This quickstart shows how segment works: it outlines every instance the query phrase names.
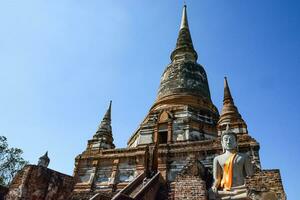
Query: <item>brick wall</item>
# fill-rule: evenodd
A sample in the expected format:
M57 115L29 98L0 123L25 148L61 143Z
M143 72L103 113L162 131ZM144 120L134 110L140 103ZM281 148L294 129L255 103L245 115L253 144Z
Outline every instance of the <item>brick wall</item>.
M206 183L198 177L190 175L185 175L181 176L178 176L175 180L175 181L171 183L170 188L169 199L172 200L182 200L186 199L191 200L208 200L207 196Z
M278 200L286 200L286 194L285 194L279 170L263 170L257 172L251 177L246 179L246 185L250 191L254 196L259 196L264 192L272 192L276 193Z
M37 200L41 199L48 200L66 200L70 194L73 189L74 182L73 177L66 175L44 167L32 165L27 165L16 175L11 184L9 188L8 194L6 196L6 200L19 200L24 199Z
M93 200L111 200L113 195L112 193L110 194L106 193L90 192L73 192L68 200L89 200L93 197L94 197Z

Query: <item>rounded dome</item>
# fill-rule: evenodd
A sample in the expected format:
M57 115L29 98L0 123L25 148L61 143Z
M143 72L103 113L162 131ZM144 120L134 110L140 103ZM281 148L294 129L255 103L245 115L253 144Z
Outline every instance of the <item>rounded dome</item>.
M173 62L167 66L162 76L158 93L157 99L160 99L166 96L177 94L186 94L198 96L208 100L210 100L210 93L206 73L203 67L199 64L195 62L189 61L183 61L181 62Z

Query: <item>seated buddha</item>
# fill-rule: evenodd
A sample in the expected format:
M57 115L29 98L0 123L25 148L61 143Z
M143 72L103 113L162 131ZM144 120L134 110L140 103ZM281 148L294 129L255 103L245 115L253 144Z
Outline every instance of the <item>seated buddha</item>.
M227 125L226 131L223 132L221 136L221 142L223 150L223 154L215 157L213 163L213 174L214 182L210 191L209 192L209 199L219 199L223 200L228 199L236 199L238 200L247 199L247 190L245 186L245 177L253 175L253 168L248 155L241 153L237 152L237 137L235 133L229 130L229 126Z

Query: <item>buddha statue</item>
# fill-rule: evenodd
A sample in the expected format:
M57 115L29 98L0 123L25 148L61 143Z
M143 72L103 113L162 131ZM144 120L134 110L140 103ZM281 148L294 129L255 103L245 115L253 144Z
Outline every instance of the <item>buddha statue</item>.
M223 150L223 154L215 157L213 163L213 174L214 182L210 191L209 192L209 199L223 200L228 199L234 199L238 200L247 199L247 190L245 186L245 177L253 175L253 168L248 155L238 152L237 137L235 133L229 130L229 126L227 125L226 131L223 132L221 136L221 142Z

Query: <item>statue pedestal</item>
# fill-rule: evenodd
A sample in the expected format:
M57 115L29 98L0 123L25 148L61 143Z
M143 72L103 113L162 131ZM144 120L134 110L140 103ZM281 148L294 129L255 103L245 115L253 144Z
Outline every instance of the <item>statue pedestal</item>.
M242 186L233 187L229 190L228 191L224 190L218 190L215 194L211 189L209 192L209 199L212 200L246 200L250 199L247 195L248 192L246 187L244 186L246 185L242 185Z

